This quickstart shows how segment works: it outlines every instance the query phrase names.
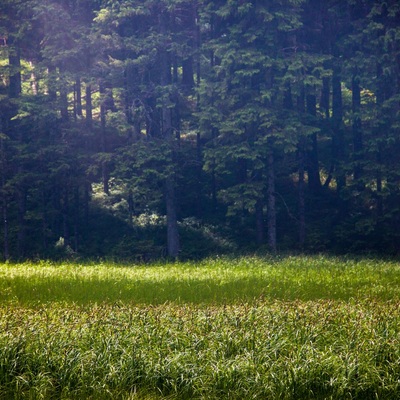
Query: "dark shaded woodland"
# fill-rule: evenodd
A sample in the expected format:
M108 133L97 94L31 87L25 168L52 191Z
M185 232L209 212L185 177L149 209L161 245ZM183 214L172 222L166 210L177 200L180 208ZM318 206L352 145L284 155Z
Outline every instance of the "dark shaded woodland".
M297 251L374 252L392 256L400 251L400 5L398 1L358 0L227 0L1 0L0 9L0 246L2 259L77 257L109 257L146 260L161 257L201 257L214 253L293 250Z

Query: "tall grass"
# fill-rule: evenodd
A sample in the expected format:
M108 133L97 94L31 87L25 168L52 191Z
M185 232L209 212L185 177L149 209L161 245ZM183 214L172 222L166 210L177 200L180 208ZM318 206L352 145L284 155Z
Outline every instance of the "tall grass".
M0 267L0 399L284 399L396 399L400 397L400 343L399 264L370 260L350 260L319 257L289 257L281 260L253 258L213 260L199 264L181 263L125 267L114 265L20 264Z
M126 399L141 395L177 398L232 399L396 399L400 391L400 323L398 303L334 302L325 300L310 302L276 302L233 305L224 307L183 305L142 306L138 307L116 305L87 307L71 306L67 308L52 306L36 310L16 308L1 310L0 359L0 398Z
M4 303L11 302L26 306L49 302L74 302L80 304L122 301L138 304L162 304L168 301L183 303L225 304L240 301L250 301L260 297L287 300L313 300L320 299L347 300L353 298L378 298L383 300L400 297L400 264L369 259L360 260L320 257L287 257L282 259L272 258L213 259L197 263L186 263L122 266L114 264L81 265L77 264L54 264L50 263L6 265L0 266L0 302Z

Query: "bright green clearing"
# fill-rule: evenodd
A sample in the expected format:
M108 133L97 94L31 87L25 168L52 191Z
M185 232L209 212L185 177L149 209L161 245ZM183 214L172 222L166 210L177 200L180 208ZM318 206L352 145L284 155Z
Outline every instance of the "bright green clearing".
M53 264L49 263L6 265L0 266L0 302L29 306L51 302L71 302L79 304L120 302L134 304L162 304L166 302L204 304L224 304L257 299L304 300L330 299L335 300L363 299L370 298L384 300L400 299L400 264L369 259L360 260L320 257L256 258L228 259L228 258L208 260L198 263L185 263L121 266L113 264L95 264L91 265L69 264Z
M56 264L51 263L7 265L0 266L0 399L284 399L400 399L400 263L367 259L344 259L320 257L306 257L215 259L197 263L182 263L139 266Z

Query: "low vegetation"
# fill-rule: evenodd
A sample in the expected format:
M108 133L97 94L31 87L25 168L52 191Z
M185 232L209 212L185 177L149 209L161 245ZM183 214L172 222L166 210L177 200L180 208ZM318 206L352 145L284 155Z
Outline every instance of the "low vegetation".
M305 257L216 259L195 263L154 264L150 266L55 264L50 263L6 265L0 266L0 399L274 399L395 399L400 391L400 267L398 263L364 259L329 258L321 257Z

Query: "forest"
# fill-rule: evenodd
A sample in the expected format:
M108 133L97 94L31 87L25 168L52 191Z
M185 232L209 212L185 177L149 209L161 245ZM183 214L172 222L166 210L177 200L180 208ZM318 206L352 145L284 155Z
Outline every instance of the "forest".
M147 260L164 257L197 258L214 254L292 251L399 255L400 247L400 5L396 0L4 0L0 1L0 257L5 260L75 257Z

